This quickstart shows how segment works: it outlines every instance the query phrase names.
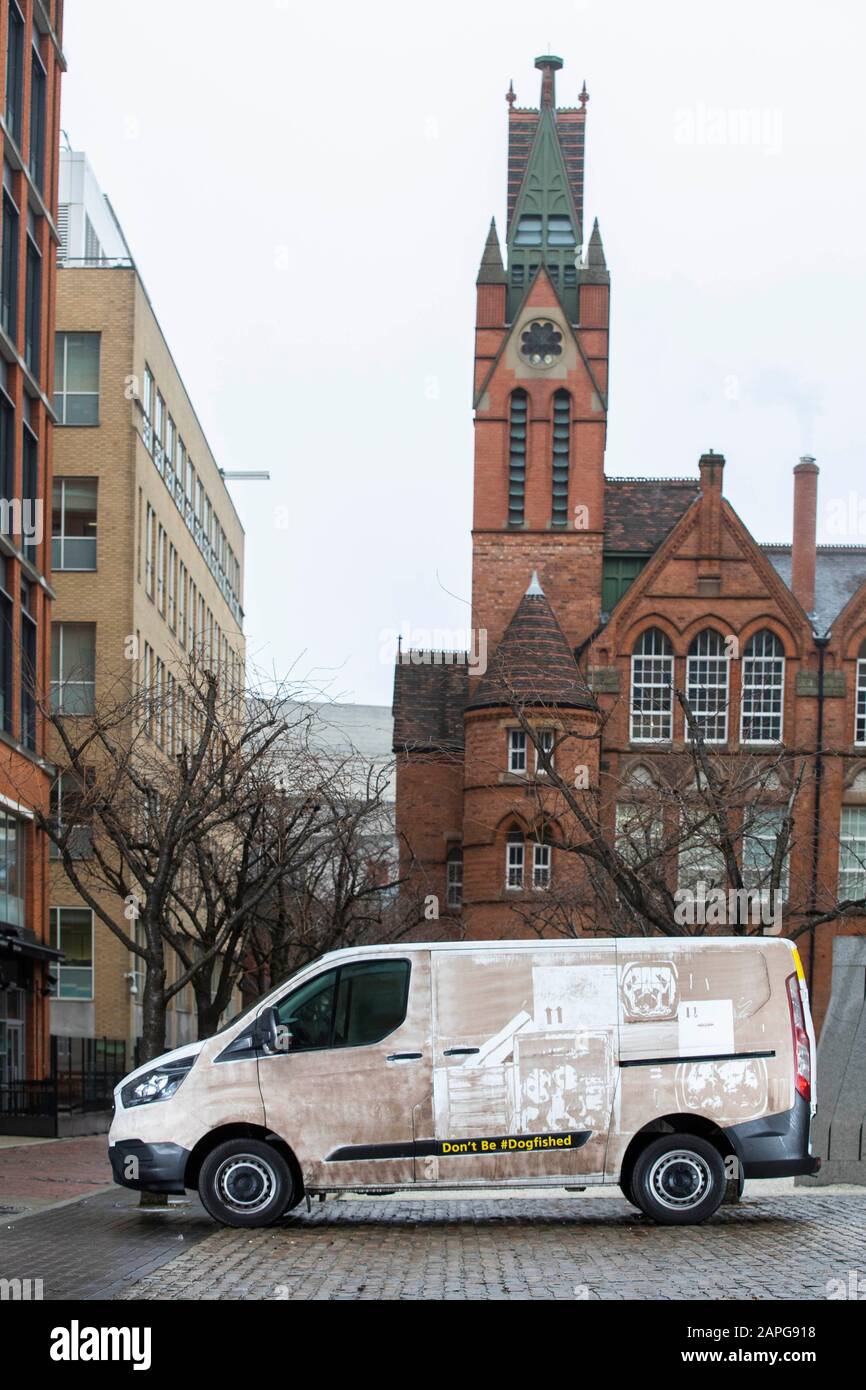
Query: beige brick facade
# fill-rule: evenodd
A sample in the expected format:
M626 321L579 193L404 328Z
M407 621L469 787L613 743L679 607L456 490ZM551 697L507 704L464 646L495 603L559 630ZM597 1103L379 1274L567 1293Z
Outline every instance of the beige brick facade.
M213 659L231 663L232 678L239 679L245 661L241 614L244 532L138 275L133 265L63 266L58 273L57 333L99 333L99 424L57 429L54 477L97 480L96 570L81 573L57 568L54 622L95 624L95 701L110 701L115 683L128 683L132 670L141 678L147 662L151 677L183 660L191 639L190 614L195 604L196 637L202 641L200 612L211 634ZM138 1031L134 973L138 964L124 944L101 923L94 922L93 999L58 999L52 1006L52 1032L133 1039ZM196 1034L189 987L171 1010L167 1040L169 1046ZM76 906L77 898L59 864L52 864L50 901L53 907ZM169 418L173 426L174 463L178 466L182 441L185 463L181 482L161 459L156 430L161 428L163 449L170 437ZM201 529L205 495L209 504L210 534L216 541L216 574L206 558ZM126 929L121 902L116 902L117 920ZM220 581L220 568L232 586L229 593Z

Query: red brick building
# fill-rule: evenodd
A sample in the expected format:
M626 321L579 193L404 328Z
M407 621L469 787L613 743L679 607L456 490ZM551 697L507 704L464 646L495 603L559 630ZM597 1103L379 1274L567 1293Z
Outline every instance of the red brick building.
M802 768L787 870L805 908L866 895L866 546L816 547L817 467L807 458L793 470L793 545L759 545L723 496L724 458L709 451L692 478L607 478L604 468L607 413L610 279L597 222L583 240L583 191L586 91L575 108L556 108L554 83L562 60L549 56L535 61L542 74L539 109L519 109L510 90L506 258L492 223L477 278L473 551L473 655L401 652L395 672L394 705L398 832L428 892L437 895L452 931L481 936L526 935L533 902L573 879L571 931L598 925L599 901L574 858L544 845L531 818L538 760L515 715L516 702L531 722L570 732L592 784L598 784L610 836L615 838L619 800L630 783L656 777L660 761L687 748L686 720L673 692L685 690L715 751L727 757L772 758L789 751L786 768ZM827 1007L833 935L864 929L851 917L799 938L819 1021ZM787 771L765 811L770 826L791 793ZM486 639L487 672L477 663ZM570 781L576 768L556 768Z
M62 0L0 0L0 71L3 83L1 139L3 166L2 226L0 230L0 669L0 1087L45 1075L48 1068L48 973L57 953L48 946L47 839L33 825L33 808L49 809L50 769L45 759L45 728L37 708L47 689L51 640L51 572L50 509L52 466L55 283L58 239L57 210L60 81L65 65L62 49Z

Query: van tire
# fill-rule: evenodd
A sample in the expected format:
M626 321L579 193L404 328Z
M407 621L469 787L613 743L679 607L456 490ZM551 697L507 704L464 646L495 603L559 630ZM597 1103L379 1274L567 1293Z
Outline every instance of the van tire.
M717 1149L705 1139L689 1134L666 1134L653 1141L637 1157L631 1175L630 1184L634 1199L645 1214L660 1224L684 1225L701 1223L717 1210L725 1194L726 1180L723 1160Z
M248 1228L264 1227L275 1223L295 1201L294 1183L289 1166L282 1154L272 1145L257 1139L239 1137L228 1140L214 1148L203 1160L198 1177L199 1196L208 1213L217 1221L226 1226Z
M634 1207L640 1209L640 1205L634 1195L632 1186L633 1168L622 1174L619 1181L619 1185L624 1198Z

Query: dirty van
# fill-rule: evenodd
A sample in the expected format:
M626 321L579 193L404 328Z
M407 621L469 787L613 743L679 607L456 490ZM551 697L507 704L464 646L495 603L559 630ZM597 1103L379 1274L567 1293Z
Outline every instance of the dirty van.
M173 1194L196 1189L211 1217L232 1227L268 1226L310 1196L510 1187L583 1189L595 1184L618 1184L628 1200L659 1223L697 1223L714 1214L732 1180L814 1173L820 1164L810 1150L815 1044L803 971L794 945L783 939L706 937L559 941L498 941L380 946L336 951L306 966L213 1037L176 1049L130 1073L117 1088L108 1147L115 1181L132 1189Z

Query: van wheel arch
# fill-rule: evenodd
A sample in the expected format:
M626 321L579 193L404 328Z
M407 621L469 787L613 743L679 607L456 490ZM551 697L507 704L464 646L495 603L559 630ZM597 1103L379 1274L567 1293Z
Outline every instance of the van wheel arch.
M200 1169L208 1153L227 1140L237 1138L252 1138L268 1143L281 1154L289 1166L294 1186L294 1197L289 1210L300 1203L305 1194L300 1165L290 1146L279 1136L264 1126L245 1123L233 1123L211 1130L200 1139L191 1152L186 1165L184 1181L186 1189L197 1189Z
M741 1164L742 1160L736 1144L730 1135L706 1117L686 1112L665 1115L652 1121L634 1135L628 1146L622 1162L620 1177L621 1182L629 1183L636 1162L641 1152L661 1134L677 1133L686 1135L690 1134L707 1140L717 1149L724 1161L733 1155Z

